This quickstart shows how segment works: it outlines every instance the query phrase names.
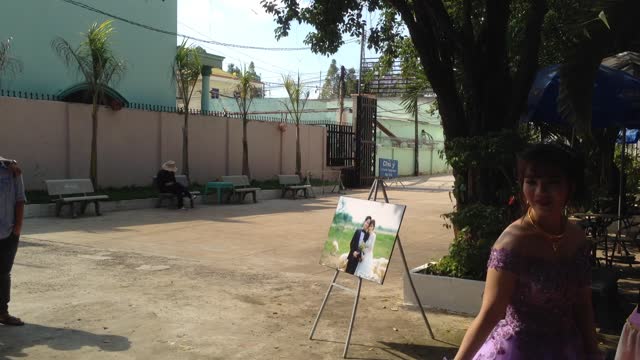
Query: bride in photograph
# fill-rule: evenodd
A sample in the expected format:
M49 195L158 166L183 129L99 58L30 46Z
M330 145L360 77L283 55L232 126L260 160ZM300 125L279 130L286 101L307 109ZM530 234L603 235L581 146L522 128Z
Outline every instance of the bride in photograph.
M374 231L376 223L374 219L371 219L369 224L368 231L368 239L364 240L361 240L360 246L361 250L361 260L358 264L354 273L358 277L369 279L375 279L375 276L373 272L373 255L376 237L376 235Z

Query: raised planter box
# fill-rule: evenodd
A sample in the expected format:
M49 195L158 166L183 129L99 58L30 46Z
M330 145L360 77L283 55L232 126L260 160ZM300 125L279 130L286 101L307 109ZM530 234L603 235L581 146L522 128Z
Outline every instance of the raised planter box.
M423 307L445 310L449 312L470 315L477 315L480 309L485 282L479 281L455 278L430 275L419 273L429 265L427 264L411 270L411 276L418 295ZM417 302L415 299L408 280L405 275L403 281L404 304L410 306L417 306Z

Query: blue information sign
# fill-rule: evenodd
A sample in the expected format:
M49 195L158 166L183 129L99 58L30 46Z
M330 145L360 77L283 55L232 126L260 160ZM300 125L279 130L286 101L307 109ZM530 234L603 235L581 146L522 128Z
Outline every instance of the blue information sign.
M379 161L379 176L385 178L393 178L398 177L398 161L396 160L380 158Z

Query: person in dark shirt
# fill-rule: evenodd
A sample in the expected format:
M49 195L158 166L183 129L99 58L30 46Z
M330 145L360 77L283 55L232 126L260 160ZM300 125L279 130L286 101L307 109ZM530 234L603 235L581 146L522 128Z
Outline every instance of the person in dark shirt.
M161 170L157 173L156 180L156 184L160 192L168 193L172 193L177 196L178 206L179 209L185 209L183 202L184 197L192 198L192 196L186 187L176 181L175 173L177 172L177 167L175 161L170 160L162 164Z

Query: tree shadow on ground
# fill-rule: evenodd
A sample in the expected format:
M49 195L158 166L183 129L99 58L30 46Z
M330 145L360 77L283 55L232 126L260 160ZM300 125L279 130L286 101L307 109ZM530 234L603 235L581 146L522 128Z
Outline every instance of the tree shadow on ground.
M125 337L116 335L100 334L96 334L80 330L50 327L36 324L25 324L25 326L19 327L0 326L0 360L4 360L29 356L24 351L29 348L43 345L55 350L62 351L71 351L80 349L84 347L93 347L97 351L116 352L125 351L129 349L131 345L129 340Z

